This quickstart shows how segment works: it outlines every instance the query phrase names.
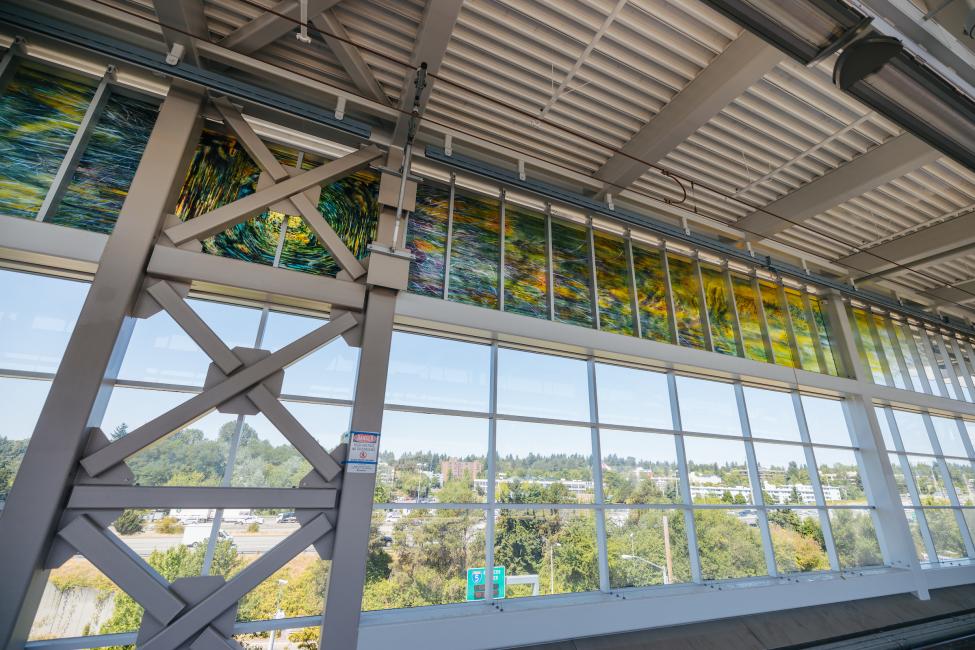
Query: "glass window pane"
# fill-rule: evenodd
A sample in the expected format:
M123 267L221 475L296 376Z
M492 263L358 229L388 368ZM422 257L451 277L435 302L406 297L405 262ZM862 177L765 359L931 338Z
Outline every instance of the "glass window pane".
M408 291L442 299L444 276L448 213L449 209L449 189L424 182L417 187L416 209L409 217L406 244L415 257L410 268Z
M780 365L791 366L796 365L793 357L787 323L788 315L780 301L779 290L778 286L764 281L759 281L760 293L764 310L775 363Z
M16 475L51 385L50 381L20 379L0 377L0 513Z
M802 296L799 292L789 288L785 288L788 311L796 341L800 364L803 369L820 373L820 368L813 339L815 334L811 329L809 321L806 316L805 304Z
M926 544L924 542L920 527L920 522L923 516L923 512L919 509L906 508L904 510L914 546L920 562L925 563L932 561L928 553Z
M634 335L632 299L630 283L630 275L625 242L620 238L594 230L594 243L600 323L600 329L604 331L630 335Z
M935 363L935 370L943 380L948 397L952 399L962 399L957 395L952 379L954 372L947 359L940 334L928 330L927 335L934 355Z
M936 416L931 416L932 423L943 453L948 456L969 457L967 452L958 421L948 418Z
M932 454L934 453L925 423L921 414L897 410L893 410L895 420L905 451Z
M586 229L553 219L551 224L552 238L552 268L554 287L555 320L589 327L593 326L590 256L589 240Z
M507 414L532 416L588 422L590 419L588 381L586 362L581 360L504 348L499 348L498 353L498 412Z
M682 430L690 432L698 432L740 436L741 430L739 414L733 385L725 383L682 376L677 376L676 381L679 400Z
M593 499L591 431L585 428L499 420L497 424L497 501L511 503L591 503Z
M888 456L899 495L902 505L909 506L913 504L911 499L906 476L904 472L902 461L902 456L891 453Z
M712 339L714 347L714 351L731 355L738 355L738 346L735 340L733 320L728 294L728 289L723 270L701 262L700 266Z
M497 309L499 302L498 286L499 278L500 248L499 232L500 222L500 204L497 198L482 197L457 191L455 195L453 229L451 245L449 299L459 302Z
M688 468L688 474L692 499L696 503L715 503L748 504L753 503L752 490L747 468L745 448L743 441L706 438L685 437L684 441Z
M915 360L913 347L914 341L907 324L893 319L892 323L896 340L896 345L898 345L908 371L908 377L914 390L918 392L923 392L924 388L920 374L924 372L923 368L918 368Z
M596 537L593 512L585 510L500 510L495 526L495 566L504 566L507 579L520 576L537 576L539 595L576 592L595 591L599 589ZM534 584L508 584L507 598L532 596Z
M975 506L975 469L970 461L946 459L945 461L954 488L961 506Z
M607 503L676 503L681 501L679 474L674 436L669 435L602 429L600 436L600 447L602 454L604 498Z
M57 369L86 297L89 285L85 283L25 273L0 270L0 367L13 370L54 373Z
M818 511L814 509L769 509L768 517L777 571L784 574L827 570L831 568L827 554Z
M745 386L743 390L751 434L755 438L768 438L800 442L801 438L796 418L792 394L784 392L761 389Z
M667 376L661 373L601 363L595 363L599 420L603 423L666 429L673 429L673 422L671 414Z
M810 295L810 301L817 332L824 354L827 367L827 372L832 375L838 375L838 368L839 364L831 342L832 337L830 324L823 309L821 301L816 297Z
M890 451L896 451L896 447L890 428L887 416L886 409L879 407L875 407L875 412L882 435L886 449Z
M939 561L951 561L967 557L967 551L961 535L955 515L955 511L951 509L933 509L929 508L923 510Z
M667 289L659 250L646 249L633 245L633 261L637 292L642 337L654 340L668 342L672 342L666 295Z
M319 559L313 547L309 547L287 563L239 601L237 621L267 620L275 618L279 606L285 617L310 616L320 615L324 608L325 593L331 562ZM279 630L276 640L279 645L297 644L308 638L317 639L320 633L320 627ZM263 647L268 641L269 633L236 636L252 647ZM243 539L249 536L244 529L239 528L233 532L234 539ZM270 526L271 517L261 517ZM242 554L245 563L251 554Z
M804 448L800 446L765 443L755 443L754 446L759 475L766 504L816 505L816 498L811 483L806 462Z
M468 569L485 567L485 515L482 511L445 509L429 510L391 510L375 509L373 517L372 534L366 568L366 579L362 607L363 611L465 602ZM496 556L495 565L501 565Z
M454 503L484 502L487 488L488 420L391 411L386 411L384 417L379 468L377 478L377 502Z
M693 262L686 258L671 254L667 254L671 283L671 287L678 330L678 343L684 346L705 349L701 317L700 292L700 283Z
M828 505L838 504L851 505L867 504L867 500L855 453L851 450L816 447L814 451L825 500Z
M880 361L880 351L871 331L870 324L871 315L863 310L855 308L851 310L855 336L859 339L860 348L862 359L866 362L875 383L883 385L887 383Z
M895 387L905 389L906 385L900 369L888 328L888 320L886 316L877 314L873 314L873 319L879 341L881 346L879 349L886 361L894 382Z
M738 510L711 509L694 511L694 518L703 580L718 580L767 575L767 569L758 524L757 512L753 510Z
M301 360L285 369L283 394L350 400L353 396L358 360L358 349L348 345L340 336ZM274 352L313 330L326 324L327 320L273 311L269 314L261 348Z
M946 505L950 504L938 461L934 458L917 456L907 456L921 501L921 505Z
M473 411L488 411L490 363L491 350L489 346L394 331L390 356L385 402L413 406L425 406Z
M512 205L505 204L505 255L504 262L505 280L504 309L509 312L541 318L548 318L548 293L547 244L545 215Z
M844 509L828 511L834 540L841 569L849 569L872 566L879 566L884 564L870 510Z
M910 326L911 334L914 339L917 350L922 360L923 370L931 387L933 394L940 396L945 396L943 383L937 363L932 357L925 331L919 328Z
M851 439L843 409L843 401L802 395L801 400L810 438L813 443L841 445L848 446L852 444Z
M87 559L80 555L75 555L49 574L33 624L27 640L38 641L59 638L75 637L114 632L133 632L138 629L141 619L141 609Z
M607 549L611 588L639 587L690 582L691 578L684 516L680 510L662 510L608 509L606 513Z
M751 279L736 274L732 274L735 302L741 326L746 358L758 361L769 362L762 327L758 301Z

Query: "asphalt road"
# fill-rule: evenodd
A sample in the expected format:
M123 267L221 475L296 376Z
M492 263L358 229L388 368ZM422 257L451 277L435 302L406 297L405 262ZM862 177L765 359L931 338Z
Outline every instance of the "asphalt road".
M149 534L122 537L123 542L139 555L145 557L155 550L163 551L182 543L182 536L170 536ZM239 552L245 554L253 554L265 552L286 537L288 533L284 531L264 534L235 535L230 531Z

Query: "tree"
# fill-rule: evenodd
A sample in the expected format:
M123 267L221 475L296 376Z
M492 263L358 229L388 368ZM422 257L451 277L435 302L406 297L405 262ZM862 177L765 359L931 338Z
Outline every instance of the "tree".
M118 440L128 434L128 426L125 422L121 422L113 431L110 436L112 441Z
M143 519L144 511L132 509L125 509L122 513L114 522L114 529L122 536L132 535L143 531L145 523Z

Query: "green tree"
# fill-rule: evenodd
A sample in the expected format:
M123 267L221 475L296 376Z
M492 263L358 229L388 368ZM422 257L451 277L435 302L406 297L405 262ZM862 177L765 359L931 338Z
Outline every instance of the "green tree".
M124 536L132 535L143 531L145 526L143 517L146 511L131 509L125 509L122 513L115 521L113 525L118 534Z
M125 422L121 422L113 431L110 436L112 441L118 440L128 434L128 426Z

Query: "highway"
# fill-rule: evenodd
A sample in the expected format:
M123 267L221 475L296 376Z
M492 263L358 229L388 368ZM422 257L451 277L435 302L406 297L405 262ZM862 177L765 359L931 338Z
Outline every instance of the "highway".
M233 538L238 551L243 554L255 554L265 552L282 540L291 532L297 528L289 529L278 529L256 534L245 534L231 530L227 531ZM183 539L182 535L161 535L150 533L119 537L122 541L140 556L147 557L154 550L164 551L174 546L181 544Z

